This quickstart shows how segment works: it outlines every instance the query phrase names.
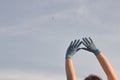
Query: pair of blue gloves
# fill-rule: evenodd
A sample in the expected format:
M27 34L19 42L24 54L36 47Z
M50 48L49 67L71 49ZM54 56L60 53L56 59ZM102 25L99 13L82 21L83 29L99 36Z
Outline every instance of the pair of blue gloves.
M84 39L83 37L81 42L79 38L79 40L75 40L71 42L67 50L66 55L66 60L68 58L72 58L72 57L75 53L81 49L94 53L97 57L98 54L100 54L99 48L98 50L90 37L88 38L85 37ZM82 48L78 47L82 44L86 47Z

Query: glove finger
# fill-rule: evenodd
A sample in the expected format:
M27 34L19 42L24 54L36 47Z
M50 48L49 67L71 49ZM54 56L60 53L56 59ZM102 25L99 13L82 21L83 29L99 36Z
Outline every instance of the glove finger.
M80 43L76 46L79 47L80 46L82 42L78 42Z
M82 37L83 41L84 42L82 42L84 46L88 47L88 45L84 37L83 39Z
M76 45L75 43L74 47L77 47L80 42L80 40L81 39L77 40Z
M82 41L83 45L86 47L88 46Z
M89 40L91 41L92 44L94 42L92 40L89 36Z
M89 43L90 45L90 42L86 37L85 39L88 45Z
M83 47L80 49L87 50L89 49Z
M84 37L84 41L87 45L88 47L89 45L89 44L86 37L85 39Z
M79 48L75 51L78 51L82 48Z
M71 41L70 46L71 48L73 44L73 41Z
M82 49L90 52L94 52L88 48L81 48Z
M81 48L82 49L90 52L94 52L93 51L87 48Z
M77 41L78 40L74 40L72 47L73 46L74 47Z

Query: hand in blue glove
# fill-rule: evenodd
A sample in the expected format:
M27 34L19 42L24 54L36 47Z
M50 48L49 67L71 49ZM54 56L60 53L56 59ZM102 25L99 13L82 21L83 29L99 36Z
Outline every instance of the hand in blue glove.
M80 50L79 46L80 46L82 42L79 40L74 40L74 42L72 41L69 46L66 53L66 59L69 58L71 58L76 52Z
M87 48L81 48L83 49L93 53L97 56L99 53L100 55L100 52L96 47L91 38L89 36L89 40L88 38L83 38L83 42L82 40L83 45Z

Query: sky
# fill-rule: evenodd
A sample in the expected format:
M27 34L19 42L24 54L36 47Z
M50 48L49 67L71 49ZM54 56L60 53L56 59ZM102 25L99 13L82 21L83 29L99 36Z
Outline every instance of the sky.
M119 35L120 33L120 1L118 0L0 0L0 80L57 80L66 80L65 65L65 56L66 50L72 40L78 39L82 40L83 37L91 37L93 40L97 48L104 54L111 64L113 68L119 79L120 79L120 66L119 62L120 60L119 56L120 50L119 51L120 39ZM106 80L106 76L96 58L92 53L81 50L76 54L72 57L76 74L78 80L83 80L87 76L92 73L101 76L105 80Z

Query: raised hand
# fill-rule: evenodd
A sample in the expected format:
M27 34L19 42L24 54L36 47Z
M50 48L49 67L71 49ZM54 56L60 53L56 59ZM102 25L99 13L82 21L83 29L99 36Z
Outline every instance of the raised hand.
M66 58L70 58L79 50L80 50L79 46L80 46L82 42L79 40L74 40L73 42L72 40L67 50L66 54Z
M90 37L88 38L84 37L86 38L81 38L84 40L82 41L83 45L87 48L81 48L83 49L90 52L94 53L96 55L100 54L100 51L98 50Z

